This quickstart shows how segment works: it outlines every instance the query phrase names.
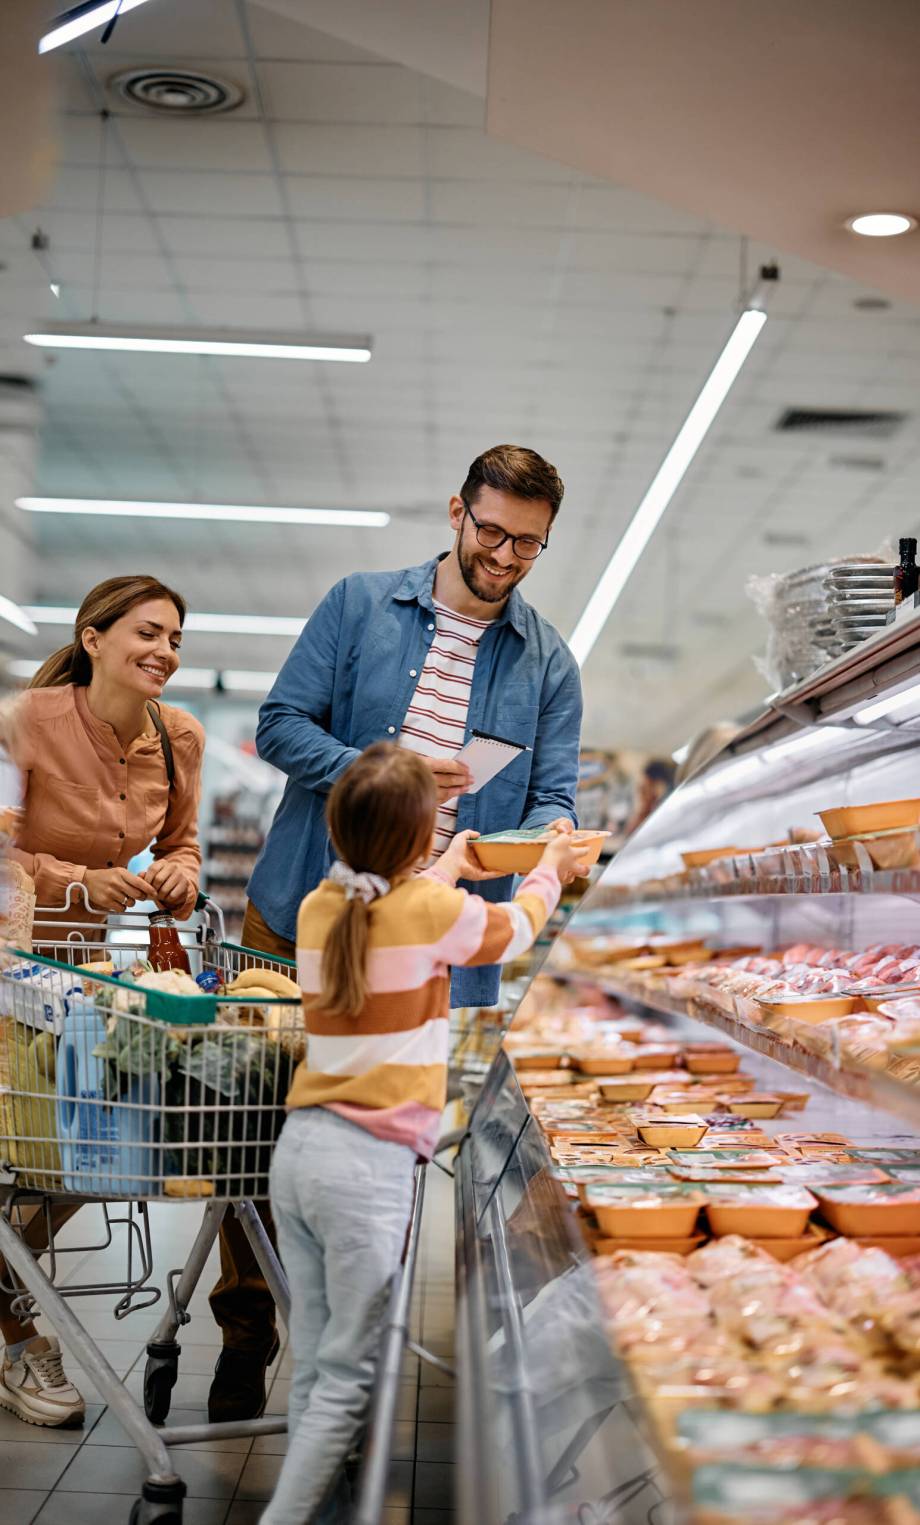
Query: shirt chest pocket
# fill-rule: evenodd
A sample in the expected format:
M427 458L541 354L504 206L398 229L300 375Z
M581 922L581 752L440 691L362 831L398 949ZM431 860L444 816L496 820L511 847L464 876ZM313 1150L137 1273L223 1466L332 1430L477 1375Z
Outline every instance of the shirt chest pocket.
M91 857L92 847L99 828L101 808L101 795L98 787L79 783L51 774L37 775L33 772L30 782L27 806L28 817L41 824L37 832L30 831L30 845L34 842L33 850L80 864L87 862Z

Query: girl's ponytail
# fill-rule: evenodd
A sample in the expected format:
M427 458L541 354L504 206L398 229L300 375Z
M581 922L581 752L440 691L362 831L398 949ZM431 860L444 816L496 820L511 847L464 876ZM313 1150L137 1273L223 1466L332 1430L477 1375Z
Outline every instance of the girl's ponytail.
M333 1017L356 1017L363 1008L367 993L367 975L366 971L369 935L368 907L359 896L346 901L331 929L324 946L321 969L322 989L314 1004Z
M60 686L72 683L79 686L88 686L91 679L91 665L89 657L80 642L74 641L69 645L61 648L46 660L33 676L29 684L29 688L40 688Z
M321 970L322 990L311 1005L335 1017L357 1017L363 1009L368 995L367 963L371 928L369 905L431 853L437 807L437 790L431 769L421 757L391 743L376 743L366 749L334 783L327 803L326 816L332 841L340 860L331 871L331 880L344 886L346 899L324 942Z

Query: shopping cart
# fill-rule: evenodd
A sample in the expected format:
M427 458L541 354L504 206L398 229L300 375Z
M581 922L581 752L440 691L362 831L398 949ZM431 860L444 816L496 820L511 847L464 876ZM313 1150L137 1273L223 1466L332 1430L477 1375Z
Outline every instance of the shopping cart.
M36 910L35 956L9 950L0 959L0 1249L7 1262L16 1310L25 1317L37 1305L84 1368L145 1460L149 1476L131 1510L131 1525L180 1525L185 1487L170 1461L167 1446L225 1437L283 1432L287 1423L279 1416L230 1425L163 1428L178 1370L178 1330L189 1321L188 1306L227 1211L233 1206L285 1323L289 1312L288 1285L253 1202L268 1195L269 1163L293 1069L305 1050L300 998L213 993L179 994L147 986L137 968L147 954L146 917L128 913L106 926L87 924L75 902L91 913L84 886L70 886L63 911ZM148 1203L203 1199L204 1217L185 1266L166 1276L167 1307L149 1345L142 1412L68 1305L69 1296L117 1292L116 1318L160 1299L161 1289L154 1287ZM16 1230L28 1216L43 1215L49 1242L62 1213L88 1202L101 1203L110 1238L113 1203L127 1202L128 1262L123 1282L58 1287L53 1249L47 1275ZM182 936L193 974L212 971L229 984L244 968L290 974L292 965L224 941L221 911L201 896L196 925Z

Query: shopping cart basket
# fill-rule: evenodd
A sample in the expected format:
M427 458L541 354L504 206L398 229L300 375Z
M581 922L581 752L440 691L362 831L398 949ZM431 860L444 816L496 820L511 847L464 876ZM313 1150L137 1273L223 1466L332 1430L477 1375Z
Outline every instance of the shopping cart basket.
M232 1204L285 1322L290 1311L287 1284L252 1200L267 1197L270 1159L293 1069L303 1052L304 1031L299 998L196 993L177 994L146 984L137 966L148 950L143 917L127 915L105 929L60 917L45 922L39 909L35 926L36 956L10 950L0 960L0 1161L4 1202L0 1218L0 1248L13 1274L17 1305L24 1314L36 1303L87 1371L144 1458L150 1473L130 1516L135 1525L178 1525L185 1488L173 1468L166 1447L221 1436L277 1433L286 1427L279 1417L232 1425L154 1429L168 1414L180 1353L177 1334L226 1212ZM50 1232L55 1206L114 1202L130 1199L129 1215L142 1246L137 1275L130 1273L115 1314L120 1316L160 1295L147 1285L152 1271L147 1203L204 1198L204 1217L186 1265L167 1277L168 1308L148 1348L143 1414L64 1299L74 1295L115 1290L112 1284L59 1288L39 1265L13 1226L24 1203L45 1212ZM219 909L201 899L199 924L184 938L192 971L217 973L227 985L245 968L291 973L291 964L224 942ZM82 886L70 887L67 905L79 894L90 911Z

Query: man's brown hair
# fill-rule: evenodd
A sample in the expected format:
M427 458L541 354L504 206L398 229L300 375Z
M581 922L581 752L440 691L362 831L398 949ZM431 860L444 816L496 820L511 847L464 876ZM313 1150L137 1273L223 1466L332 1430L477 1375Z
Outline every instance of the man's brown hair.
M551 509L551 523L556 517L564 492L564 485L555 467L530 448L507 444L491 447L472 462L460 494L468 508L474 503L483 484L527 500L548 502Z

